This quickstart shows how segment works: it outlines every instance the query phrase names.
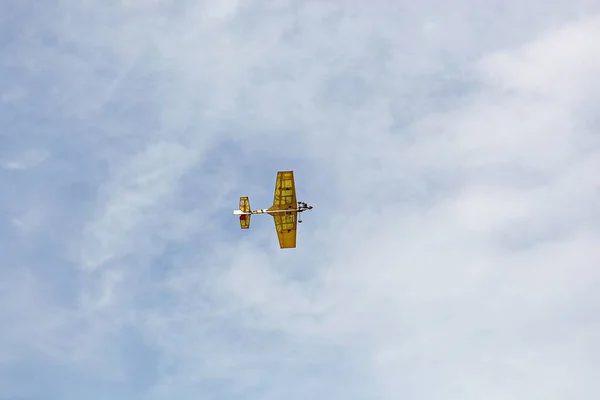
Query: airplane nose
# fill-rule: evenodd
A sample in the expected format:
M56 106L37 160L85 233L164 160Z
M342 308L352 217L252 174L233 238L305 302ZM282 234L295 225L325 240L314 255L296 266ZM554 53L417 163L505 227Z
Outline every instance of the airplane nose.
M314 207L312 206L307 207L310 209L311 209Z

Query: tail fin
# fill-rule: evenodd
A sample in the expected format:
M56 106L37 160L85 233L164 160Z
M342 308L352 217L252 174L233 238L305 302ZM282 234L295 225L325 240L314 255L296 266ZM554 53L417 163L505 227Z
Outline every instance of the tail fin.
M240 197L239 204L239 211L243 213L250 213L251 209L250 207L249 198L247 197ZM240 216L239 214L240 228L243 229L249 229L250 224L251 214L241 214Z
M240 226L241 229L249 229L251 216L250 214L243 214L239 216Z

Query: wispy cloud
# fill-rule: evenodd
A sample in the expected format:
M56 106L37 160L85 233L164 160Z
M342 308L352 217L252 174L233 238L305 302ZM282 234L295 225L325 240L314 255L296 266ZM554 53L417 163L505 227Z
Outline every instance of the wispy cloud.
M597 316L600 251L598 194L600 163L597 108L600 79L600 7L588 1L515 2L394 2L382 0L368 3L309 2L105 2L101 7L76 0L41 6L28 2L0 6L4 37L1 61L0 157L2 266L0 301L0 397L41 399L90 398L358 398L365 399L596 398L600 327ZM249 195L254 208L270 205L276 170L294 168L300 197L316 206L298 234L298 249L280 252L271 220L255 217L250 230L241 232L231 213L241 195Z

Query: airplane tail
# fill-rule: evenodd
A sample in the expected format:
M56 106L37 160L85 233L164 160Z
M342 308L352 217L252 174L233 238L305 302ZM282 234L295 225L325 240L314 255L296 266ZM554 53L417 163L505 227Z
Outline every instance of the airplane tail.
M239 204L239 210L235 210L233 214L239 215L240 227L242 229L249 229L250 224L251 214L250 215L251 210L249 201L249 197L240 197Z

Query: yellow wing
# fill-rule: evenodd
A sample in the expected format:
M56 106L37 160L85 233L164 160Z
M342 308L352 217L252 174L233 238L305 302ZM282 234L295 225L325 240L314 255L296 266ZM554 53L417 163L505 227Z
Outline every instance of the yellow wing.
M269 213L273 216L280 246L280 248L296 248L297 218L297 206L295 184L293 171L279 171L277 174L273 204L267 211L284 210L292 210L288 212Z
M296 195L293 171L280 171L277 173L273 204L269 209L270 210L297 209Z
M272 214L274 219L275 225L280 246L281 249L290 248L296 248L297 216L297 212L287 212L285 213L280 213Z

